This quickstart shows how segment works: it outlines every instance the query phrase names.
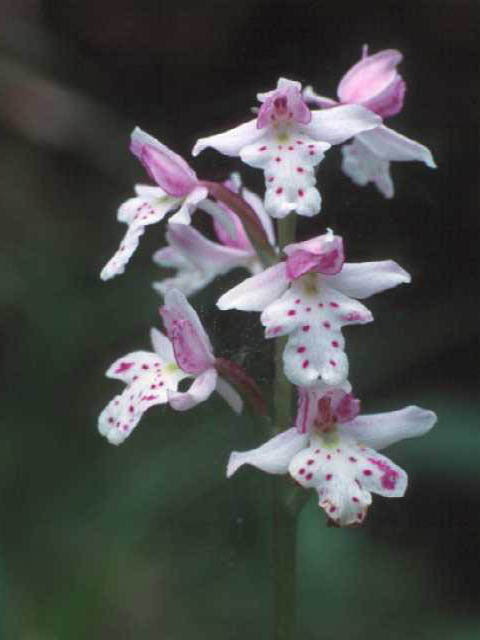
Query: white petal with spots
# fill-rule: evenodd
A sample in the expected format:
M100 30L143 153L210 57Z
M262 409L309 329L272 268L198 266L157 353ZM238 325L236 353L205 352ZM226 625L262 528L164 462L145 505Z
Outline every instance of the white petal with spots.
M325 151L329 149L331 145L324 142L320 142L292 133L285 132L280 135L267 135L258 143L245 147L241 152L241 158L246 164L264 170L266 187L265 204L266 211L273 217L282 218L292 211L300 215L309 216L315 215L321 210L321 197L315 186L316 182L314 172L316 165L323 160Z
M380 157L374 153L357 138L350 144L344 145L341 150L342 154L342 170L357 186L365 186L371 181L385 197L391 199L394 195L394 187L390 172L390 161Z
M323 282L324 276L309 274L294 282L285 294L266 308L261 315L261 320L266 329L265 334L267 338L289 335L283 357L286 377L294 384L301 386L309 386L320 381L333 386L338 385L345 381L348 375L348 361L344 349L345 343L341 331L343 325L368 323L373 319L370 311L359 302L350 298L335 290L327 288Z

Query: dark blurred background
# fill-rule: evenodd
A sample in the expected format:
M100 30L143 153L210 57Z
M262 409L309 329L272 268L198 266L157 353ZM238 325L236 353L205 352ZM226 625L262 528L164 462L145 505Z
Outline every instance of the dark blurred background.
M2 434L0 451L1 521L0 560L1 636L25 640L154 639L268 637L272 617L269 544L268 478L249 468L227 483L223 475L229 450L255 447L263 438L253 417L234 418L217 398L182 415L155 407L125 444L115 449L96 433L96 415L121 386L102 375L113 359L135 349L148 348L148 328L157 323L159 299L149 284L160 275L149 257L162 243L162 227L151 228L124 276L101 284L98 272L117 246L124 229L115 220L116 208L146 176L128 151L129 133L136 123L187 157L196 139L247 120L257 92L272 88L280 75L314 85L319 93L333 96L340 76L359 58L362 43L373 51L394 47L406 54L401 69L409 87L404 111L389 122L393 128L431 147L439 167L435 172L417 163L392 165L397 197L388 202L371 187L358 189L340 172L339 150L330 151L318 172L325 205L321 216L299 222L299 238L323 231L326 224L344 235L349 260L396 259L413 274L413 283L368 301L377 322L347 332L352 381L367 413L418 404L437 410L440 423L428 437L395 445L387 454L410 472L410 488L404 501L376 499L363 529L328 529L313 496L299 518L299 639L479 639L480 418L478 325L479 231L479 3L472 0L439 0L363 2L271 1L212 2L135 0L4 0L0 3L1 249L0 253ZM256 375L267 395L272 387L269 357L256 314L218 314L213 308L220 291L245 277L239 270L192 299L209 329L217 354L235 358ZM241 164L208 151L193 163L200 177L221 179ZM261 173L242 167L246 184L262 193Z

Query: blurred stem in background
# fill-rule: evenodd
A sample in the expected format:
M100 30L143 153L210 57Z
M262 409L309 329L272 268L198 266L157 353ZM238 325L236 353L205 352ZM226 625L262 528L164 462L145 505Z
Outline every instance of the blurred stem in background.
M272 535L274 590L274 640L291 640L294 635L296 602L296 547L297 515L300 505L295 505L291 486L288 481L281 477L274 477L272 497L273 503L273 528ZM274 421L274 432L278 433L291 426L293 388L285 376L283 366L283 352L287 338L283 337L275 340L275 359L273 393ZM292 214L278 221L277 231L278 237L278 246L282 248L295 240L296 215Z

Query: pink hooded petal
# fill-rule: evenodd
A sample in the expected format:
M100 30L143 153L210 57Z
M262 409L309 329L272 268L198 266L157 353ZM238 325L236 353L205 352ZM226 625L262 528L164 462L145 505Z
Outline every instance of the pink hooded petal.
M216 390L217 392L233 410L235 413L240 414L243 408L243 401L239 393L235 390L233 386L222 377L218 376L216 384Z
M377 450L385 448L403 439L424 435L433 427L437 420L437 416L434 412L414 406L410 406L401 410L379 414L359 416L352 421L339 427L339 431L355 438L367 446Z
M367 103L373 103L382 95L384 101L388 101L388 92L394 95L399 94L399 84L403 82L396 69L397 65L402 61L403 55L397 50L383 50L371 56L364 57L349 70L340 81L337 92L339 98L342 103L362 104L370 108L372 107ZM394 113L398 112L402 107L401 103L399 107Z
M361 134L358 138L370 151L384 160L393 161L421 161L431 168L436 168L436 165L429 149L423 145L408 138L384 126L380 126L375 129Z
M287 289L289 282L286 272L286 267L284 261L260 273L245 280L241 283L221 296L217 302L218 308L222 310L235 309L246 311L261 311L275 300Z
M194 374L199 374L211 367L214 362L213 350L210 342L196 313L183 294L179 290L171 289L165 295L165 304L160 310L168 337L172 343L178 365L183 371Z
M309 387L298 387L298 397L297 412L295 422L295 427L299 433L310 433L319 413L319 403L322 398L332 391L332 386L321 382ZM343 392L348 393L351 391L351 385L346 379L343 384L337 388Z
M301 90L301 83L283 78L279 78L276 90L263 94L258 95L259 100L263 103L259 111L257 122L257 128L261 129L271 124L293 121L303 124L307 124L311 119L311 114L302 97Z
M169 194L176 197L184 197L195 187L198 182L196 174L182 158L153 137L137 127L132 131L130 150L140 160L153 180L158 184Z
M294 280L309 272L313 271L324 274L336 274L340 272L344 263L344 258L343 241L340 236L336 236L330 231L329 233L318 236L305 242L291 244L283 248L284 253L288 256L287 261L287 274L290 279Z
M259 140L265 135L265 131L256 129L257 120L255 119L225 132L208 137L199 139L192 150L192 154L196 156L206 148L211 147L223 154L230 156L238 156L242 148Z
M178 411L185 411L208 399L215 389L217 381L217 372L213 367L203 372L195 379L187 392L168 391L168 401L171 407Z
M307 434L299 434L295 428L291 428L275 436L256 449L243 452L233 452L230 456L227 468L227 477L231 477L239 468L245 464L249 464L261 470L271 474L283 474L287 472L290 462L295 455L306 446L308 438Z
M411 282L411 276L395 262L391 260L385 260L387 261L355 263L345 263L341 272L336 275L324 277L327 285L340 291L347 296L359 299L363 299L401 284Z
M350 104L317 111L312 111L312 119L310 123L302 128L306 134L315 140L327 142L333 145L342 143L354 136L377 127L383 122L380 117L362 106L354 104Z

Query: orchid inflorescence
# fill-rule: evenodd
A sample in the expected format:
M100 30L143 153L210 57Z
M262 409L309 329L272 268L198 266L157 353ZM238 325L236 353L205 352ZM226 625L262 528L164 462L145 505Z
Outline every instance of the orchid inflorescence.
M362 523L374 492L387 497L403 496L407 486L407 473L377 451L401 439L422 435L432 428L437 418L433 412L413 406L387 413L360 416L360 402L353 396L348 378L349 368L342 326L372 322L374 316L361 300L410 280L409 274L393 260L346 263L342 237L329 230L307 241L278 246L273 221L291 215L316 216L323 206L314 171L332 145L342 144L342 169L358 186L372 182L387 199L394 195L389 162L419 160L435 168L431 152L424 146L386 127L382 121L402 110L406 84L396 69L403 56L393 49L370 55L364 46L361 60L344 75L337 89L338 100L323 97L298 82L280 78L274 90L257 95L260 103L255 118L230 130L196 141L193 156L209 147L264 171L266 190L264 200L244 187L237 173L223 183L201 180L185 160L154 138L136 127L132 134L130 148L157 186L136 185L136 195L118 208L118 220L128 226L120 247L100 273L103 281L123 273L147 227L169 216L165 245L152 256L156 264L175 270L173 276L154 283L155 290L165 299L160 311L166 334L152 328L153 351L136 351L116 360L106 373L127 385L100 413L98 429L113 444L121 444L130 434L147 408L168 403L176 412L190 409L216 392L239 414L246 398L261 412L265 406L258 386L239 364L216 356L199 318L186 298L210 284L218 276L240 266L250 272L250 276L218 298L218 309L259 312L267 340L287 337L283 353L284 376L297 388L298 409L294 424L276 424L276 435L254 450L231 453L227 468L228 478L246 463L271 474L288 474L302 487L315 489L330 520L341 526ZM211 217L214 241L192 227L192 216L198 208ZM180 392L179 382L191 378L190 387Z

